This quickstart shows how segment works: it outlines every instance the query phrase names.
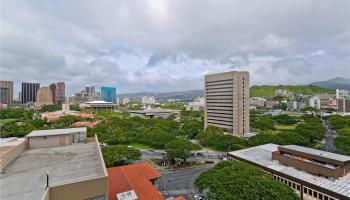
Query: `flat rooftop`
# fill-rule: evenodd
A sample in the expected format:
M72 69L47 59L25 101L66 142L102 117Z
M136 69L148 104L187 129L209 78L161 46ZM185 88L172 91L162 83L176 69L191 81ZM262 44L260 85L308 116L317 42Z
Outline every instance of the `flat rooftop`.
M32 137L47 136L60 135L64 135L73 133L78 132L85 132L87 131L86 127L83 127L79 128L74 128L60 129L42 130L37 130L33 131L27 135L25 136L28 137Z
M6 167L3 174L0 174L0 199L5 200L40 200L44 193L46 185L46 172L49 172L50 186L58 185L73 182L92 179L104 176L103 166L99 163L98 152L95 142L84 144L75 144L67 146L43 148L39 149L31 149L26 151Z
M299 152L306 153L312 155L318 156L330 159L335 160L342 162L350 161L350 156L347 156L333 153L319 150L305 147L294 145L283 145L285 146L281 146L281 147Z
M350 197L350 173L340 178L335 180L329 179L311 174L285 165L280 164L277 160L272 160L272 152L278 151L278 145L274 144L267 144L263 145L245 149L228 153L234 156L248 161L267 168L287 175L295 178L312 184L330 191L332 191L347 197Z

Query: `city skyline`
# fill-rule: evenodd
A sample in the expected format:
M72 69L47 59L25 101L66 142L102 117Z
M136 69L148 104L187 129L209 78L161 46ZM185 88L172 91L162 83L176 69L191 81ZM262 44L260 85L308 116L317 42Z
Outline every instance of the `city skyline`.
M210 1L202 1L198 10L198 2L180 1L175 2L167 1L106 1L102 3L93 1L75 1L73 5L54 2L1 1L1 80L14 80L15 94L18 94L18 84L28 80L34 80L48 86L51 82L62 81L67 84L67 95L72 95L81 87L87 84L95 84L96 86L113 85L120 89L120 93L148 91L177 91L203 88L203 75L233 70L245 70L250 72L253 84L302 84L342 76L349 79L350 69L348 64L350 57L349 39L350 1L302 1L282 2L271 0L262 2L248 3L244 1L224 1L214 3ZM18 10L22 15L17 14L11 10ZM329 4L334 8L329 10Z

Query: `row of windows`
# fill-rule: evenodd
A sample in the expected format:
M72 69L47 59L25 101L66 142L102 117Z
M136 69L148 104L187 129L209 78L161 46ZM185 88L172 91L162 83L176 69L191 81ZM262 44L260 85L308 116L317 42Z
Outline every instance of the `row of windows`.
M301 189L301 188L300 184L294 182L289 180L276 175L273 175L274 179L275 180L280 181L284 183L290 187L297 191L300 191Z
M310 198L320 200L338 200L334 198L327 195L314 190L305 186L303 188L303 194L308 196L308 198ZM280 181L284 183L290 187L297 191L300 191L301 189L301 188L300 184L294 182L276 175L273 175L274 179L275 180Z
M309 197L314 198L312 199L325 200L339 200L337 199L336 199L327 195L314 190L305 186L303 188L303 193Z

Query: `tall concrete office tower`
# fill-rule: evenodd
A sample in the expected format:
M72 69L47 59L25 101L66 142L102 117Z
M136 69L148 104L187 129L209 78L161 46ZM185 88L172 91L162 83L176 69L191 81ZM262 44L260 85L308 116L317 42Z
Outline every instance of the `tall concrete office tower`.
M51 90L53 99L53 103L56 104L57 103L56 96L56 83L53 83L49 85L49 87Z
M38 91L40 87L40 83L30 83L24 82L22 83L21 98L22 104L24 104L30 102L36 102L36 97L37 91Z
M11 81L0 81L0 103L5 104L9 105L7 106L12 106L13 98L13 82Z
M243 136L249 132L249 72L245 71L233 71L231 72L226 72L217 74L207 75L205 77L205 96L206 100L205 119L205 127L212 125L222 128L225 133L237 136Z
M66 102L65 91L65 83L63 82L57 82L56 85L56 92L55 97L56 103L61 104L65 103Z

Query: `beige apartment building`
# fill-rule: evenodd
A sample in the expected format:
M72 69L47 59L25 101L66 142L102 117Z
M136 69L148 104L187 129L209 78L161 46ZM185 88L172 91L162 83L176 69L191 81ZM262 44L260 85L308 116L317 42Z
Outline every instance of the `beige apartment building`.
M205 75L205 97L206 101L205 118L205 127L212 125L222 128L226 133L238 136L245 136L245 134L249 132L249 72L245 71L233 71L216 74Z

